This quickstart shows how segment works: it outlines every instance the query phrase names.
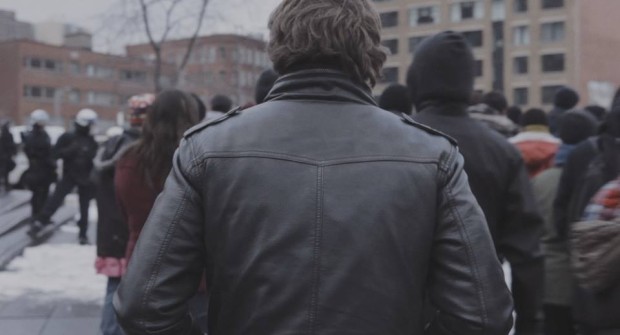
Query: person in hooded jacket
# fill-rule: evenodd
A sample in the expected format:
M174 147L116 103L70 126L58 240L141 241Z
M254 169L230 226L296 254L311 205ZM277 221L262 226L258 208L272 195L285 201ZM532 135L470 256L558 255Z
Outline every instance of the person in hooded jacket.
M211 110L208 111L206 117L208 121L211 121L221 117L226 113L231 110L233 103L229 97L224 95L219 94L214 96L211 100Z
M580 98L577 92L571 88L567 87L562 87L555 93L554 100L554 106L549 115L549 125L551 133L555 136L559 136L558 131L559 133L560 126L564 113L574 108L579 102Z
M144 94L131 97L128 103L131 111L129 122L130 126L120 135L112 137L105 142L99 150L94 160L94 178L96 189L95 197L97 202L98 213L97 234L97 258L95 262L96 273L107 276L108 280L104 302L100 327L102 335L122 335L123 333L116 319L112 304L112 298L126 269L126 262L125 255L129 232L128 227L117 205L114 184L115 168L118 161L140 137L142 125L147 112L156 97L152 94Z
M575 323L572 315L573 289L573 277L571 272L570 257L566 241L558 236L553 219L553 202L556 197L562 171L569 155L576 145L595 134L595 122L589 115L581 111L566 112L559 130L562 142L554 159L554 166L540 173L532 179L534 192L539 208L545 219L545 228L542 242L545 259L545 288L544 292L545 334L550 335L575 335Z
M469 111L471 117L478 120L507 138L511 137L517 134L519 130L517 125L505 115L508 107L508 103L505 97L502 93L493 91L483 95L481 103L471 106L468 111Z
M516 146L521 153L526 165L530 178L534 177L545 170L553 166L555 156L560 144L560 140L550 134L548 126L547 114L542 109L530 109L523 115L522 122L523 131L516 136L509 139L509 142Z
M386 88L382 94L379 99L379 107L383 109L394 113L398 115L402 113L408 115L412 115L413 104L411 100L410 93L407 87L403 85L397 84L392 84Z
M542 330L543 257L540 244L543 226L543 220L537 209L525 165L518 150L498 133L469 116L467 109L474 88L473 56L471 48L461 34L449 31L427 38L418 47L407 77L407 83L411 90L418 113L413 119L437 129L455 138L465 159L465 167L472 190L484 212L494 241L498 257L509 262L512 268L512 284L516 313L516 334L539 334Z
M35 217L40 214L43 207L49 196L49 189L51 185L57 178L55 161L52 154L52 145L50 137L44 128L49 121L49 116L47 112L43 110L35 110L30 117L32 127L29 131L22 133L23 150L29 161L29 166L22 176L22 180L24 184L32 193L31 203L32 211L32 216Z
M53 149L54 159L63 159L63 172L61 180L56 184L56 188L52 196L45 204L40 214L34 219L31 234L36 234L40 229L49 224L52 216L62 204L65 198L77 186L79 196L80 218L78 222L79 232L78 239L80 244L87 244L88 213L90 201L94 196L94 186L91 179L91 174L93 166L93 160L97 153L98 145L91 133L91 129L97 118L97 114L89 109L84 109L78 112L74 124L75 129L64 134L59 138Z
M12 135L9 128L9 122L6 122L1 125L0 130L0 191L9 191L10 187L9 177L9 173L14 169L16 165L13 157L17 154L17 147L15 143Z

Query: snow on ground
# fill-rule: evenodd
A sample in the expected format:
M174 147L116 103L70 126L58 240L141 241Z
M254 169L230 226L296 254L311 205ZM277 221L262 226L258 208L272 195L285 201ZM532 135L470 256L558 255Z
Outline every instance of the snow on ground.
M66 299L84 302L102 303L107 281L107 277L95 274L94 263L96 255L96 246L82 246L75 244L52 244L28 248L24 252L23 256L18 257L8 266L6 271L0 273L0 301L10 301L23 295L27 295L42 301L49 301L57 299Z

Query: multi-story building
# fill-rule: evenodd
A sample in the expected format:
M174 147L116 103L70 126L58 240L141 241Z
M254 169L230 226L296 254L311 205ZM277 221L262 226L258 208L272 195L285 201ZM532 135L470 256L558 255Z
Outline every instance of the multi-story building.
M44 43L59 46L65 46L90 50L92 49L92 34L80 27L70 24L55 22L42 22L34 25L34 30L35 40Z
M29 115L34 109L43 109L48 111L57 123L67 123L81 108L91 108L98 112L104 122L114 123L117 119L118 114L126 109L128 99L133 95L153 91L153 63L141 59L98 53L78 48L51 45L29 40L17 40L0 43L0 118L8 118L16 124L22 124L26 122ZM164 68L164 73L169 79L174 73L174 68L167 64Z
M196 41L188 63L184 70L178 74L177 87L197 94L207 103L215 94L223 94L229 96L235 103L241 105L253 101L255 84L261 72L272 65L266 53L266 45L264 41L253 37L229 34L197 37ZM166 41L162 46L162 57L164 61L175 64L180 64L186 52L189 41L188 39ZM150 45L145 44L127 46L127 55L153 61L155 56Z
M4 10L0 10L0 42L3 41L21 39L34 39L34 30L32 25L26 22L22 22L17 20L14 12Z
M620 68L615 61L620 53L620 34L616 33L620 27L616 13L620 13L620 1L616 0L373 0L380 12L383 26L383 44L393 52L386 64L384 74L385 82L405 82L407 69L417 46L425 37L446 30L459 31L468 39L474 50L476 75L475 88L481 91L499 90L504 92L513 104L524 106L548 106L552 101L555 92L559 86L566 85L574 87L582 94L582 104L600 102L595 99L593 89L620 84ZM385 87L385 83L376 88L378 93Z

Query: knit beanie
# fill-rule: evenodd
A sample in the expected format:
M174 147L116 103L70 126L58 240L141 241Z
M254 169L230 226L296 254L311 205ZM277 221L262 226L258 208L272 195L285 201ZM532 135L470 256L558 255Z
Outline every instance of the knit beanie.
M559 136L563 143L572 145L577 144L596 134L597 130L597 122L593 116L586 112L576 110L565 113L562 120L559 131Z
M470 46L462 34L450 31L446 31L430 37L421 42L417 49L407 75L407 84L411 93L414 103L418 106L425 102L430 101L469 103L473 93L474 81L474 57Z
M548 126L548 119L546 113L540 109L534 108L529 110L522 116L521 121L521 125L524 127L535 125L539 125Z

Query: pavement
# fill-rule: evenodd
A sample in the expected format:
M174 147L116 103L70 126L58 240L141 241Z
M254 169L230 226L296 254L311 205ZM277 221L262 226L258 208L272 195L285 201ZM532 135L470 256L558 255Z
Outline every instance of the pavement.
M105 291L106 278L95 274L94 268L95 250L94 245L84 246L77 245L77 228L75 222L70 222L63 226L45 243L27 248L22 255L11 262L5 271L0 271L0 334L5 335L98 335L102 304ZM92 244L95 240L96 210L91 217L91 224L89 228L89 238Z

